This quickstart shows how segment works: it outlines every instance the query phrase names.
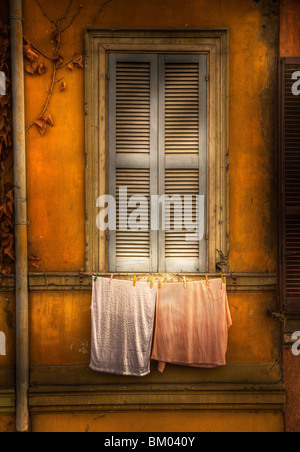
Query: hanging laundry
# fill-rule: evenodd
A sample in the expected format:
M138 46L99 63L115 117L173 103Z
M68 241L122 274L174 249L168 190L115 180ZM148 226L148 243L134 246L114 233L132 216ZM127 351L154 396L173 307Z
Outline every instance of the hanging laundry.
M158 370L163 373L166 363L169 363L186 366L210 368L227 365L225 357L227 350L228 330L232 324L225 285L221 279L209 280L208 286L205 282L190 282L171 284L163 284L158 293L155 331L151 358L158 361Z
M144 282L138 282L134 285L132 281L127 281L99 278L93 279L93 289L91 311L92 330L91 341L91 355L90 368L95 371L122 375L143 376L150 373L150 364L151 346L153 334L155 307L157 292L157 284L153 284L152 289L150 283Z

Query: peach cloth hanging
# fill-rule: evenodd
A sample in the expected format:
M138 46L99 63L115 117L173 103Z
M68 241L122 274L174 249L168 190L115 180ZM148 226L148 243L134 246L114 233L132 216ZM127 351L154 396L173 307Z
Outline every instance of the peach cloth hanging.
M158 293L155 331L151 358L158 361L158 370L163 373L166 363L170 363L185 366L210 368L227 365L225 356L227 351L228 331L232 323L227 297L226 286L221 279L209 280L209 286L207 286L206 281L169 284L163 284Z

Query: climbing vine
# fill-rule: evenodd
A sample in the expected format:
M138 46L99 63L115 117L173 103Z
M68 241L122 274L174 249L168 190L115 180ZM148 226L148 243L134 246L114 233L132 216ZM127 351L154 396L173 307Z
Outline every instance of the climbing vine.
M84 59L83 53L75 53L68 58L63 57L61 50L64 34L74 23L84 6L84 4L74 5L74 0L69 1L64 15L55 20L50 17L39 0L34 0L44 15L54 28L50 38L54 47L53 54L49 55L24 35L23 41L24 59L24 70L30 77L42 77L51 69L51 82L46 95L45 101L37 118L32 121L26 128L26 132L35 127L42 137L50 127L55 127L55 113L49 112L51 99L55 92L61 93L65 91L67 87L66 74L60 76L62 69L73 71L79 69L83 69ZM6 276L11 274L14 268L14 189L11 172L13 165L12 138L12 119L11 115L12 103L10 72L10 36L9 23L4 19L0 18L0 71L5 73L6 79L6 95L0 95L0 107L1 111L0 122L0 286L2 282L1 276ZM29 242L29 262L32 267L38 270L42 268L46 272L37 250L33 244ZM92 27L99 18L106 7L113 0L105 0L100 6L98 11L90 24L86 24L86 27Z
M54 20L49 16L39 0L34 0L44 15L54 28L51 37L51 43L55 43L53 54L49 55L38 47L35 43L24 37L25 72L32 76L43 76L48 70L49 63L52 68L51 84L43 107L38 117L27 126L26 133L34 126L38 129L39 133L44 136L49 126L54 127L54 122L53 115L48 113L50 102L55 90L56 85L59 85L58 91L61 93L66 89L67 83L64 76L60 77L60 71L66 68L71 71L75 69L83 69L84 55L81 53L75 53L67 60L60 52L64 34L74 23L84 6L81 2L75 9L75 11L71 14L74 5L74 0L70 0L67 7L64 15L58 19ZM85 27L92 27L99 18L106 7L113 0L106 0L101 5L92 22ZM42 56L47 61L48 65L42 62L40 62Z
M47 14L38 0L35 1L44 15L54 27L51 37L51 42L55 44L53 54L49 56L43 51L38 48L38 46L24 36L24 45L25 69L26 73L32 76L43 76L48 70L48 65L50 65L52 70L51 83L44 105L38 117L27 126L26 131L27 133L32 127L36 127L41 136L44 136L49 126L54 127L53 115L48 113L50 102L55 90L56 85L60 85L58 89L60 93L66 89L67 83L64 76L59 78L60 71L65 68L72 71L76 68L83 69L83 54L77 53L67 60L60 53L63 36L64 32L72 25L80 13L84 5L80 4L73 15L70 15L73 3L73 0L70 1L64 15L56 20L51 19ZM47 64L40 61L42 57L47 60ZM64 25L67 20L69 22Z
M15 253L14 250L14 186L12 182L12 176L11 172L13 165L12 134L12 102L11 85L10 62L10 33L9 26L4 20L0 18L0 71L5 74L5 80L3 79L2 93L0 96L0 109L1 113L0 118L0 286L2 282L1 276L7 276L11 274L14 268ZM34 268L39 269L42 264L35 250L29 256L29 260Z
M13 205L14 201L13 194L13 184L10 182L11 178L10 171L13 165L12 150L12 130L11 105L12 101L11 94L10 65L10 52L9 25L0 18L0 71L4 73L6 78L5 95L0 95L0 109L1 113L0 118L0 241L1 245L0 250L0 275L9 275L12 271L14 259L14 210Z

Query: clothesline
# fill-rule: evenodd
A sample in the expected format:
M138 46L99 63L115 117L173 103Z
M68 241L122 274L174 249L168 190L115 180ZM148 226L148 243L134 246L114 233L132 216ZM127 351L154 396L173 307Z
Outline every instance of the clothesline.
M150 278L151 280L151 289L153 286L155 276L157 278L158 278L159 287L161 285L163 276L159 275L149 274L151 275L147 274L145 275L140 275L141 277L145 278ZM110 282L116 276L122 276L119 274L115 275L114 273L108 274L101 274L98 272L92 275L94 277L94 281L96 281L98 277L106 277L110 276ZM178 280L177 282L181 282L182 281L185 286L187 282L186 275L179 274L175 274L178 278L182 278L181 281ZM226 279L221 271L218 275L221 277L224 284L226 283ZM132 273L133 279L133 285L135 285L136 284L137 276L136 274ZM209 279L207 274L205 274L206 284L209 285ZM126 274L127 277L132 275Z
M180 273L166 272L157 273L147 272L112 272L98 272L98 277L110 277L112 273L116 277L125 277L137 275L135 276L140 277L148 277L152 276L157 277L172 277L183 278L184 275L188 278L192 278L196 277L205 278L206 274L211 278L214 278L220 275L221 272L211 273L201 273L197 272L193 273L184 272ZM84 272L84 276L96 276L97 272ZM233 273L222 273L226 277L233 275Z

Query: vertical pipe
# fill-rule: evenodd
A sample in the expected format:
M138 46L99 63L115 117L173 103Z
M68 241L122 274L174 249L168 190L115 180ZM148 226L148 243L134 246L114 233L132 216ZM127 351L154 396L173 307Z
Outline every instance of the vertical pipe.
M15 261L16 289L16 426L17 432L27 432L29 428L28 392L29 374L29 345L28 322L28 276L27 245L27 214L26 191L26 164L25 141L25 121L23 44L22 5L22 0L10 0L11 45L12 77L13 121L14 172L15 200Z

